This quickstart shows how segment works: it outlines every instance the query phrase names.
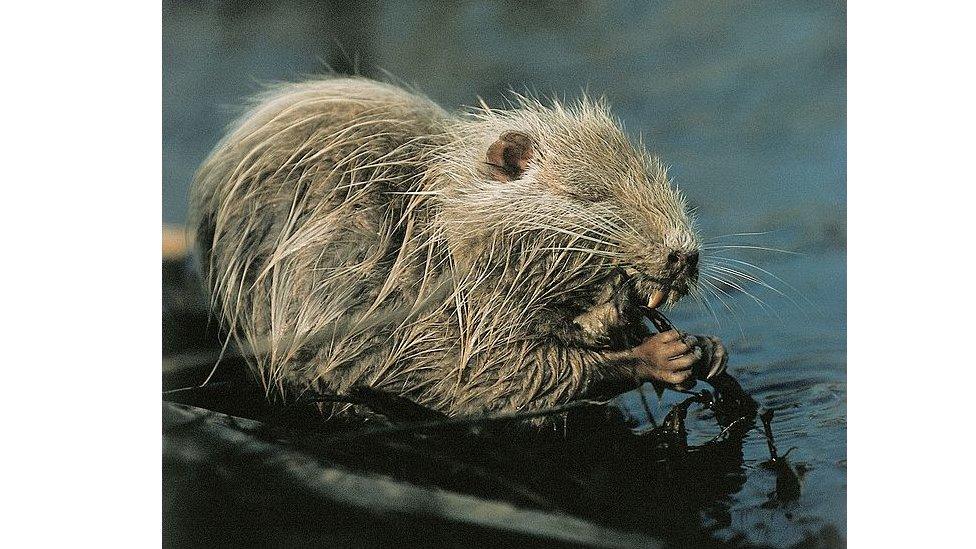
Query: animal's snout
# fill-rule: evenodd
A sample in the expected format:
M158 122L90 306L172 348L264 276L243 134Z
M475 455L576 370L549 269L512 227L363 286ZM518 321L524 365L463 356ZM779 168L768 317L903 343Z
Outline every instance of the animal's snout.
M693 273L696 272L699 260L699 252L695 251L688 253L680 251L671 251L668 256L668 262L669 266L676 271L681 272Z

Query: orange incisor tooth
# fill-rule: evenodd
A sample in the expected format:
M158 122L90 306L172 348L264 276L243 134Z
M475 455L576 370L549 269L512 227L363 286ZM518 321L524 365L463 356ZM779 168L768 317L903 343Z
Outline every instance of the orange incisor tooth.
M665 296L665 292L661 290L656 290L650 299L648 303L648 307L652 309L656 308L664 302Z

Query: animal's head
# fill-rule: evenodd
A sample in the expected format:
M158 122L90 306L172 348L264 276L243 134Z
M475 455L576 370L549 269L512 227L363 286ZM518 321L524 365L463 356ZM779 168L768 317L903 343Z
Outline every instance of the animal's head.
M458 225L458 248L493 248L493 253L539 254L540 249L565 260L565 265L588 266L628 286L639 299L653 308L664 303L672 304L688 293L697 281L700 241L683 195L669 182L665 166L626 136L604 103L584 100L570 107L555 103L550 107L533 100L521 99L513 110L480 112L459 138L465 148L451 151L456 163L458 153L466 157L452 167L457 185L447 193L447 217Z

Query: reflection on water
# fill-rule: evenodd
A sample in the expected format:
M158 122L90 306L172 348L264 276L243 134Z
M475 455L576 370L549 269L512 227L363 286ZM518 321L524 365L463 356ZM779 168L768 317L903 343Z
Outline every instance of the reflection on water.
M183 222L187 189L191 175L245 97L267 82L321 72L325 62L341 70L357 64L364 74L382 77L381 69L417 87L448 108L473 104L479 95L498 105L507 86L570 97L585 89L608 97L630 132L642 134L649 147L672 166L671 174L696 207L704 237L747 232L766 233L714 239L714 245L752 245L796 251L802 255L737 248L712 249L711 253L755 264L782 279L753 269L749 271L788 297L744 278L732 280L761 302L729 285L711 301L712 312L687 302L669 316L681 330L720 335L731 348L730 369L763 406L777 410L774 423L779 449L807 469L800 499L786 504L768 505L774 476L759 465L769 456L761 433L750 433L743 447L744 478L740 487L704 519L720 538L788 546L829 525L845 536L846 516L845 47L843 3L778 3L748 4L688 1L665 3L569 2L552 11L512 1L429 4L420 2L342 3L344 8L314 8L297 3L164 2L164 214L165 222ZM630 395L622 403L637 415L641 407Z

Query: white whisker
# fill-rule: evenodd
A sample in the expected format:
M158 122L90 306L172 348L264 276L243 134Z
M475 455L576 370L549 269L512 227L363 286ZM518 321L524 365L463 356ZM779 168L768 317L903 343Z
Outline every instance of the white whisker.
M706 240L707 243L711 243L713 241L732 237L745 236L759 236L771 234L776 231L764 231L762 232L753 232L731 233L712 237Z
M777 288L752 275L735 269L730 267L719 265L708 265L702 268L705 269L713 269L723 273L728 274L740 279L758 284L763 287L768 289L792 302L795 306L799 307L799 304L788 295Z
M760 246L738 245L718 245L716 246L702 246L702 250L731 249L746 249L775 252L793 255L805 255L800 252Z
M709 256L709 259L721 260L735 263L747 267L755 269L771 277L785 286L799 297L807 302L811 306L816 307L816 304L811 301L806 295L772 272L757 266L749 262L733 258L718 256Z

